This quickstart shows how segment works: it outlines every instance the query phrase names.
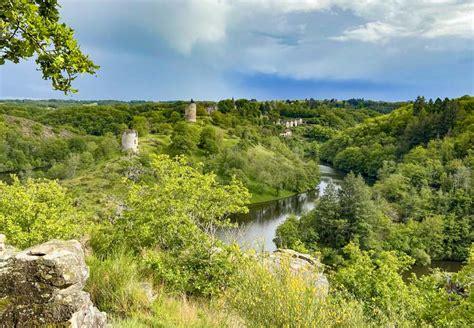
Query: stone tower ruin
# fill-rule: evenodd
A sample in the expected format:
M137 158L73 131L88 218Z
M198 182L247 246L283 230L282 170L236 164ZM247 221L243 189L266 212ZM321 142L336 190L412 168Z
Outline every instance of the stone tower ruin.
M122 137L122 148L123 150L128 152L137 153L138 151L138 132L134 130L128 130L123 132Z
M196 121L196 105L192 98L191 101L187 107L185 111L185 116L186 122L190 122L195 123Z

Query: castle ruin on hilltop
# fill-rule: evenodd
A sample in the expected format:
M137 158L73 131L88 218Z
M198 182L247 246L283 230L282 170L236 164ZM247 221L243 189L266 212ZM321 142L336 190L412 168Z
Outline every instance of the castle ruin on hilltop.
M121 142L122 140L122 150L127 152L138 153L138 132L135 130L127 130L123 132Z
M188 105L185 110L185 118L186 122L196 123L196 104L192 98L190 102Z

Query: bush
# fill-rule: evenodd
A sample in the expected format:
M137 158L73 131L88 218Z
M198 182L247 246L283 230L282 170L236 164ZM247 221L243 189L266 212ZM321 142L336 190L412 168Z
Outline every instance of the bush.
M249 193L239 182L234 180L229 185L220 185L214 174L202 174L199 170L188 165L188 160L184 156L172 159L165 155L152 156L151 169L156 178L154 184L148 184L144 182L130 182L130 186L126 201L127 209L117 223L117 244L124 243L137 251L144 248L159 248L165 250L176 250L194 246L203 240L203 235L213 235L218 227L228 225L228 216L232 213L244 213L249 210L244 205L248 203Z
M204 150L207 154L214 154L218 153L220 149L220 145L222 141L220 137L219 139L215 129L211 126L207 126L202 129L200 136L200 140L199 147Z
M154 278L156 283L164 283L168 291L198 296L214 296L219 294L233 284L232 278L241 264L242 258L240 251L232 246L225 246L221 243L217 241L210 241L203 238L201 241L197 241L194 246L179 250L165 252L161 251L146 251L144 256L145 262L150 273Z
M333 284L335 288L341 288L351 294L364 305L364 311L367 316L378 322L380 326L405 325L409 323L415 324L419 318L419 310L422 305L420 301L416 296L416 289L404 282L401 274L415 261L407 256L397 256L395 252L387 251L376 253L372 251L363 251L355 244L351 242L342 249L347 258L333 276Z
M171 143L169 147L170 153L174 155L186 154L190 154L197 149L200 137L198 128L191 124L184 122L179 122L175 124L173 132L171 136Z
M292 215L286 219L281 225L279 225L276 231L276 235L273 241L278 248L289 248L304 252L304 246L303 246L299 236L299 231L298 226L299 222L297 216Z
M10 243L15 246L20 248L24 248L56 238L68 239L79 235L77 233L82 221L82 215L73 208L71 199L67 195L65 189L60 186L57 182L45 180L32 180L28 179L24 184L20 183L17 177L13 177L13 182L11 186L0 181L0 232L6 234Z

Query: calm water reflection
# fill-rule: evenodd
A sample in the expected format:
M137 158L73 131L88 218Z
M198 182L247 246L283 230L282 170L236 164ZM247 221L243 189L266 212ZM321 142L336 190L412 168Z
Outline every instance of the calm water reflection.
M230 229L220 233L222 239L227 241L234 240L244 248L253 248L260 250L272 251L276 249L273 240L276 229L288 216L293 215L300 216L304 213L314 208L318 193L322 194L331 180L337 187L345 176L342 173L326 165L319 165L321 177L321 181L315 190L293 196L288 198L254 205L249 208L249 213L236 216L235 219L239 224L239 228L235 229Z
M463 264L462 262L454 261L445 261L433 260L430 266L419 266L415 265L409 270L402 275L406 279L410 277L412 272L418 277L420 277L429 274L433 269L438 268L443 271L450 272L458 272L461 268Z

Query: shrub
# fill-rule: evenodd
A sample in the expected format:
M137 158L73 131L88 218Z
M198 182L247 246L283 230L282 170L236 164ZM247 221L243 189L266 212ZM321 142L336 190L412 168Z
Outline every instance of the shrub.
M199 130L196 126L183 122L179 122L175 124L173 132L171 136L171 143L169 147L169 151L174 155L186 154L190 154L197 149L200 137Z
M21 248L25 248L55 238L59 238L66 239L78 236L77 229L80 225L82 220L82 215L73 208L71 199L66 195L66 190L55 181L41 180L33 180L29 179L23 184L19 181L17 177L13 177L13 182L11 186L0 181L0 231L7 235L10 243L15 246Z
M155 184L148 184L144 182L131 183L126 202L127 209L117 223L117 243L126 243L137 251L143 248L156 247L166 250L175 250L193 247L203 239L202 234L213 235L219 226L224 226L228 224L228 215L232 213L239 213L249 211L244 205L248 203L249 193L239 182L234 180L228 185L220 185L214 174L202 174L199 170L188 165L187 159L183 157L172 159L165 155L152 156L151 168L156 179Z
M233 277L237 271L242 261L242 257L239 249L231 246L226 246L217 241L203 239L196 242L194 246L172 251L146 251L144 257L146 266L157 283L164 283L168 291L188 294L198 296L216 296L233 284Z
M298 226L299 222L297 216L292 215L286 219L281 225L279 225L276 231L276 237L272 240L277 246L279 248L289 248L304 252L304 246L303 246L299 236L299 231Z
M341 288L351 294L364 305L364 312L368 317L378 321L380 326L389 325L403 325L409 322L415 323L418 318L418 312L421 305L416 295L416 288L404 282L400 273L406 270L415 261L407 256L397 256L395 252L387 251L376 253L372 251L363 251L355 244L350 242L343 250L347 258L333 276L333 287Z
M220 145L222 142L222 138L219 138L214 127L210 126L207 126L202 129L200 136L200 140L199 147L204 150L207 154L215 154L219 152Z

